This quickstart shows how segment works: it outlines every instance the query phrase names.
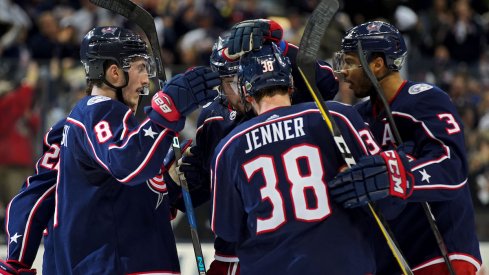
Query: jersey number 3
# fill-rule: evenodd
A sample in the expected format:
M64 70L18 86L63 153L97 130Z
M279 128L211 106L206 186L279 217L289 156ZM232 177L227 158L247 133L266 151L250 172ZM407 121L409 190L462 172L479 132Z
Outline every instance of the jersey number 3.
M330 205L325 182L323 180L324 171L319 148L308 145L302 145L293 148L284 153L281 158L290 189L289 190L292 206L296 220L306 222L311 222L323 220L331 213ZM278 183L277 171L274 158L271 156L262 156L248 162L243 165L244 170L249 182L256 173L261 171L265 184L260 190L262 201L268 201L272 206L272 213L266 218L257 218L257 235L275 230L282 226L286 221L285 208L283 196L277 185ZM298 165L299 160L306 161L309 167L309 171L306 175L302 174ZM308 201L306 197L306 191L312 192L316 201L312 202Z

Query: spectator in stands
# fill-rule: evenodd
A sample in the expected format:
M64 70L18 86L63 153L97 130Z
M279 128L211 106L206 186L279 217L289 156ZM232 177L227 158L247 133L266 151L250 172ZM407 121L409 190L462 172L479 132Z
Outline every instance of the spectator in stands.
M0 78L0 108L3 113L0 125L0 209L6 206L12 197L18 193L22 183L28 175L32 174L34 152L32 139L36 134L39 127L39 116L32 108L35 89L38 76L37 65L33 63L29 66L26 78L18 85L16 84L12 73L17 68L13 63L10 69L10 73L3 71L3 75ZM0 236L3 233L4 227L0 226ZM7 62L2 59L2 63ZM3 242L5 238L0 238ZM5 211L0 210L3 214Z

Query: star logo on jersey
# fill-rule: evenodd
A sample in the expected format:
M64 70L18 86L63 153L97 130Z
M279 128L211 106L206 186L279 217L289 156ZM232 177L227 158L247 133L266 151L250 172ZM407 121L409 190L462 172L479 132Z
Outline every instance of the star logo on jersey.
M428 181L426 182L430 183L430 180L431 176L427 173L425 169L424 169L418 172L420 172L422 176L421 182L422 181Z
M143 130L145 134L144 136L150 136L153 140L155 137L153 136L157 135L157 133L153 131L151 126L150 125L148 129L143 129Z
M18 235L17 231L11 238L10 236L10 243L14 242L17 243L17 239L21 237L23 235Z

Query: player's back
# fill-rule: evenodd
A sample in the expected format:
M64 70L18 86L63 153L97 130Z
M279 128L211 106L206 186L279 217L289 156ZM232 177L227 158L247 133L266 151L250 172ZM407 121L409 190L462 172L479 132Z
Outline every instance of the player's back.
M238 242L238 256L240 260L242 274L363 274L375 272L370 243L362 231L363 223L367 222L365 213L358 210L345 210L329 199L326 182L335 176L345 163L328 129L315 105L310 102L289 107L275 109L250 120L238 126L216 148L213 165L213 208L212 227L216 234L225 240ZM336 103L327 103L330 109L342 112L334 115L354 156L365 154L365 147L357 142L361 139L359 133L364 127L363 122L352 108ZM246 223L241 227L241 222Z

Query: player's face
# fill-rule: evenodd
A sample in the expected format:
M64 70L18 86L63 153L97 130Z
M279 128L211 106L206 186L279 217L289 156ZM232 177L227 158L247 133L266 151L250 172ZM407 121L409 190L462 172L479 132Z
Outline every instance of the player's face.
M364 72L359 60L358 56L354 53L344 53L341 67L338 71L341 75L344 81L344 82L348 84L350 89L353 90L355 97L359 98L363 98L369 96L369 92L371 91L372 85L366 74Z
M149 78L147 66L147 62L141 59L142 60L136 60L131 63L131 65L127 71L129 76L129 81L127 86L123 90L123 95L124 101L129 108L135 113L138 106L139 100L139 96L144 93L145 89L148 89L149 83Z
M222 88L226 97L228 101L234 109L240 112L245 112L245 107L241 97L239 93L238 86L237 76L232 76L234 77L223 77L222 80Z

